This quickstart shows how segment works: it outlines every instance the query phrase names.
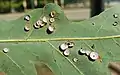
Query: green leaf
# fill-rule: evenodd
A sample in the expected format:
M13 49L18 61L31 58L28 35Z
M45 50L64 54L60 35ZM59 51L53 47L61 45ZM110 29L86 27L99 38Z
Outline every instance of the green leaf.
M105 11L101 14L98 16L91 18L91 19L80 22L72 22L67 19L59 6L50 3L46 5L43 9L36 9L26 14L26 15L30 15L30 21L26 21L24 20L24 16L19 19L12 21L7 22L5 21L0 21L1 28L0 29L0 35L1 33L0 42L0 71L1 73L5 73L7 75L111 75L111 73L109 70L108 66L110 62L119 62L120 60L120 39L119 41L120 35L119 36L120 26L120 22L119 15L120 17L119 5ZM47 25L41 28L37 29L36 30L33 26L37 20L41 19L45 16L49 22L50 17L49 15L52 11L56 11L55 22L51 24L55 27L55 31L49 35L46 31L50 23L47 23ZM98 52L98 54L102 58L94 61L89 60L87 55L80 55L78 52L81 48L85 50L93 51ZM73 48L68 48L70 52L70 54L68 57L64 56L63 52L59 50L59 46L63 43L67 42L71 40L75 44ZM30 30L27 32L23 30L26 25L30 27ZM8 52L3 52L8 49Z

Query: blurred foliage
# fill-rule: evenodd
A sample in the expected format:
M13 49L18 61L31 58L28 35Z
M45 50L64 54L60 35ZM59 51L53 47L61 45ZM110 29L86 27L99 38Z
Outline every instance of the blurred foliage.
M23 1L25 0L0 0L0 13L4 13L15 12L19 12L24 11ZM41 8L42 7L47 3L52 3L55 1L53 0L37 0L37 6L35 6L34 1L36 0L26 0L26 6L27 4L26 8L28 9L32 9L36 7L37 8Z
M0 11L1 13L5 13L10 12L11 7L10 0L7 0L3 1L5 0L0 0Z
M64 3L67 4L77 3L81 3L82 2L83 3L87 1L90 1L88 0L64 0Z
M39 8L44 7L46 3L53 3L55 1L53 0L37 0L37 6L35 7Z
M34 0L26 0L27 8L28 9L32 9L36 6L34 4Z
M13 10L19 12L23 11L24 9L23 4L23 0L0 0L0 13L8 13L12 11Z
M20 12L24 11L23 2L23 0L11 0L11 8L15 11Z
M11 7L14 8L21 6L23 4L23 0L18 0L20 1L11 1Z

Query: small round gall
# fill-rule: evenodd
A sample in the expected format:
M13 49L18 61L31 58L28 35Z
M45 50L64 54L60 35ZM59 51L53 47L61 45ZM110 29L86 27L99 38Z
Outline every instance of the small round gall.
M65 43L64 43L59 46L59 47L61 51L66 51L64 50L68 49L68 45Z
M70 48L74 47L75 43L74 45L74 42L68 42L67 44L69 49Z
M24 31L28 32L30 29L30 27L26 25L24 28Z
M42 23L41 19L40 21L39 19L36 23L36 25L40 26Z
M9 51L9 49L8 48L4 48L3 51L4 53L8 53Z
M118 18L118 14L114 14L113 16L114 18Z
M37 26L42 27L46 24L45 23L44 24L42 20L38 20L36 23Z
M49 20L52 24L55 20L54 18L50 18Z
M81 48L79 51L79 54L85 54L87 52Z
M73 58L73 62L77 62L79 60L77 58Z
M24 18L25 21L30 21L30 15L26 15Z
M52 26L48 26L47 31L48 34L50 34L54 32L55 30L56 29Z
M69 56L70 55L70 51L71 50L67 49L63 52L64 56Z
M39 29L41 27L36 23L32 26L36 29Z
M54 27L53 26L49 26L48 29L51 33L52 32L54 31Z
M114 22L113 25L113 26L117 26L118 24L118 22Z
M47 23L47 18L44 16L42 20L43 20L43 22Z
M99 58L99 56L97 52L91 52L90 54L90 58L93 60L95 60Z
M55 17L56 13L57 12L53 11L50 13L50 17L53 17L51 18Z

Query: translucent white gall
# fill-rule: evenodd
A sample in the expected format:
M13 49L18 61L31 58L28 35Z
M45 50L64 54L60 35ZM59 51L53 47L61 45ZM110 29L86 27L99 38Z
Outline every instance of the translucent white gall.
M62 53L66 56L69 56L70 55L70 51L71 50L67 49Z
M8 48L4 48L3 51L4 53L8 53L9 51L9 49Z
M73 58L73 62L77 62L79 60L77 58Z
M30 15L26 15L24 18L24 20L29 21L30 19Z
M56 13L57 12L53 11L50 13L50 15L52 18L55 17Z
M113 26L117 26L118 24L118 22L114 22L113 25Z
M34 26L35 29L39 29L41 27L35 23Z
M71 48L75 45L74 42L68 42L67 44L69 48Z
M65 43L64 43L60 45L60 49L63 51L67 49L68 47L69 46Z
M48 29L50 32L53 32L55 28L53 26L49 26Z
M26 25L24 28L25 31L29 31L30 29L30 27Z
M43 20L43 22L47 23L47 19L44 15Z
M43 21L39 20L35 23L39 26L43 23L41 22Z
M52 24L55 20L54 18L50 18L49 20Z
M85 54L87 52L85 50L81 49L79 51L81 54Z
M94 60L98 59L99 57L98 53L96 52L91 52L90 54L90 58Z
M114 18L118 18L118 14L114 14L113 16Z

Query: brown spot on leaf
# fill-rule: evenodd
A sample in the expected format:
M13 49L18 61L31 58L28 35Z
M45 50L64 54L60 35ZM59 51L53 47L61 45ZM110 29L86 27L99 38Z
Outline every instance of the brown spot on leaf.
M46 64L41 63L39 64L35 64L36 72L37 70L37 75L54 75L52 71Z

